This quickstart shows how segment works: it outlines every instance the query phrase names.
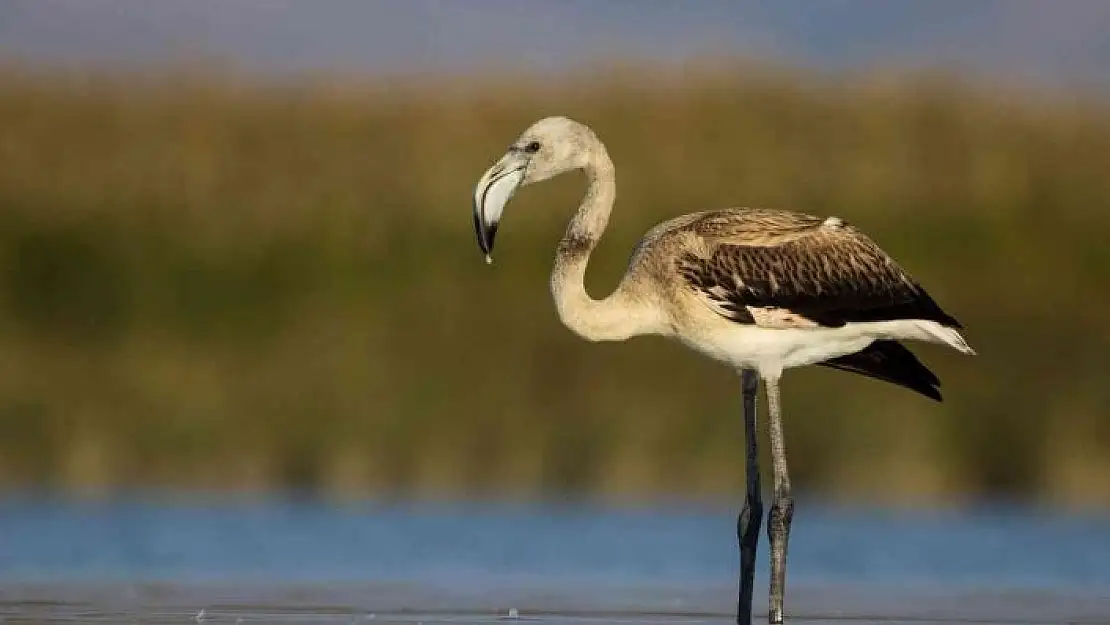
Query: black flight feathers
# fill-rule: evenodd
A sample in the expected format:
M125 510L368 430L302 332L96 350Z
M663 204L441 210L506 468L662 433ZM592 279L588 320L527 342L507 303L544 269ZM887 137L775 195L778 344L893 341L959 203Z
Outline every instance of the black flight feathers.
M856 373L898 385L910 389L937 401L942 401L939 378L915 357L911 351L896 341L890 340L877 340L859 352L831 359L817 364L836 369Z

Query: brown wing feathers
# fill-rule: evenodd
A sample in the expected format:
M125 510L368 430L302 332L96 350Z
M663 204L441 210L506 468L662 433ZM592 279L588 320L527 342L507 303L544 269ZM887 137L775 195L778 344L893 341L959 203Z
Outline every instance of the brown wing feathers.
M690 225L690 229L704 239L708 255L688 253L679 258L678 269L689 285L699 291L718 313L735 322L770 327L798 327L798 320L826 327L840 327L847 323L911 319L928 320L959 329L960 323L942 310L920 285L913 281L874 242L838 220L827 226L815 218L784 213L757 212L718 214ZM852 372L899 385L940 401L940 380L905 347L893 340L877 340L862 351L821 362L822 366Z
M778 245L751 245L724 243L715 246L706 258L688 252L679 262L679 270L688 282L715 303L721 313L740 323L755 323L749 307L781 309L825 327L840 327L846 323L906 319L930 320L959 329L959 323L940 308L924 289L907 277L876 245L861 237L816 232Z

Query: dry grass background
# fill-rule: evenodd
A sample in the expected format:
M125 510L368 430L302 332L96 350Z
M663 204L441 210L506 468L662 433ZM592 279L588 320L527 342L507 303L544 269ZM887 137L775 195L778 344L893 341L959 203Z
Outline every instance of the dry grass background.
M788 447L797 486L827 496L928 504L977 497L1024 497L1076 505L1110 504L1110 323L1110 106L1098 99L974 88L940 77L919 75L895 82L861 78L840 83L814 76L736 67L665 77L626 69L545 84L520 78L447 83L320 81L280 87L199 72L152 76L36 74L9 67L0 74L0 483L10 488L43 487L94 494L129 487L248 490L291 487L340 496L593 496L626 499L660 495L735 496L744 480L738 380L733 373L658 338L617 344L584 344L558 324L545 280L556 240L583 187L575 176L521 191L508 209L494 266L484 266L470 230L470 194L477 177L527 123L547 114L569 114L595 127L617 165L619 192L612 225L592 264L587 286L599 297L615 284L635 240L653 223L685 211L732 205L765 205L838 215L867 230L961 320L980 356L971 360L929 345L916 350L944 379L945 403L937 405L894 387L825 370L791 372L783 382Z

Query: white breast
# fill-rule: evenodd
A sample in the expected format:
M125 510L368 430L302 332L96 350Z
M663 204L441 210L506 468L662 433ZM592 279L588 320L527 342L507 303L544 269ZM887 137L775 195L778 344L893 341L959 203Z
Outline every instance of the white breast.
M768 329L755 326L730 323L726 326L719 326L702 333L681 337L686 344L710 357L736 368L754 368L765 374L776 375L789 368L809 365L862 350L877 338L867 326L872 324L849 324L840 328L806 328Z

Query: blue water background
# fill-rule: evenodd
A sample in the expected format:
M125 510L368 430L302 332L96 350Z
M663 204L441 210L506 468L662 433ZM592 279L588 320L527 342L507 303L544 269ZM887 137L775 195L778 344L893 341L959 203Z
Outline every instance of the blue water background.
M269 583L402 582L488 585L510 581L541 585L588 584L719 586L734 583L737 565L734 506L675 503L626 507L589 504L425 503L334 503L302 498L251 499L126 497L95 503L36 496L10 496L0 500L0 581L145 581L206 582L228 580ZM799 500L790 545L790 584L892 586L1110 590L1110 514L1064 514L1010 505L932 511L834 506ZM766 580L766 538L763 534L757 574Z

